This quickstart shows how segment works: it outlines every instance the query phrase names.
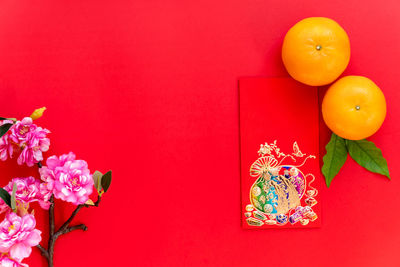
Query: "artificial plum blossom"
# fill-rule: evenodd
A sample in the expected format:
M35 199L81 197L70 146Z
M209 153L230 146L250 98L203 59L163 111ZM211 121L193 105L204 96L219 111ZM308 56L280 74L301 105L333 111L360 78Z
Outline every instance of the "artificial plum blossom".
M36 129L27 133L25 141L21 147L22 151L17 161L19 165L26 163L30 167L39 162L43 160L43 156L42 152L48 151L50 144L50 140L45 136L51 132L46 129L42 129L41 127L37 127Z
M14 182L17 188L15 196L17 201L21 201L23 203L29 203L33 202L38 201L40 205L43 209L49 209L50 205L49 199L50 195L42 194L41 187L41 182L33 177L27 177L23 178L15 178L10 181L4 188L8 193L12 194L13 186ZM4 212L4 211L9 209L8 205L5 204L4 201L0 200L0 213Z
M3 267L29 267L29 265L22 263L18 261L12 259L4 255L2 256L0 256L0 266Z
M26 139L28 133L34 131L37 127L33 122L32 118L28 117L26 117L20 121L17 121L14 126L10 129L11 135L10 133L10 138L14 143L19 144L23 143Z
M9 132L0 139L0 159L5 161L8 157L12 158L14 152L20 151L20 153L17 161L19 165L26 164L31 167L36 163L43 160L43 155L41 154L49 149L50 141L47 136L50 132L49 130L39 127L33 123L32 118L26 117L22 120L17 122L10 128ZM7 122L12 123L12 120Z
M32 246L37 246L41 240L41 231L35 229L36 224L36 220L32 214L26 214L20 218L16 213L10 212L6 217L0 224L0 253L8 253L14 260L20 261L30 255L32 250Z
M41 178L46 184L46 188L42 188L42 194L46 194L46 190L51 193L57 198L72 203L76 205L83 204L88 200L90 195L93 191L93 187L94 183L87 164L84 160L75 160L75 154L71 152L72 153L61 155L60 157L54 156L49 157L46 162L47 166L43 166L40 170Z
M7 160L8 158L12 158L13 152L13 144L10 139L9 137L9 133L8 132L0 138L0 159L3 161ZM4 121L0 121L0 126L6 124L12 124L14 123L10 120L2 120Z
M58 157L56 156L52 156L47 159L46 162L47 167L52 170L55 170L57 167L64 166L67 161L72 161L76 159L76 155L72 152L67 153L69 154L64 154Z
M43 160L42 152L45 152L49 149L50 141L46 136L50 131L42 128L35 125L30 117L25 117L22 121L18 121L12 128L11 131L10 138L14 143L18 144L22 151L21 152L18 158L18 164L21 165L25 163L31 167L36 163Z
M0 266L3 267L30 267L26 264L24 264L18 261L12 259L4 255L2 256L0 256Z
M13 151L13 146L9 139L7 134L0 138L0 159L3 161L7 160L7 159L12 157Z

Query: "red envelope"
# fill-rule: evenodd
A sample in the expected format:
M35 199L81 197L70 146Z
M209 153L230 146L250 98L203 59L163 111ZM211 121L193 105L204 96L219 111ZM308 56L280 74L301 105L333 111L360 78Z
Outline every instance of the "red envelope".
M284 228L302 228L319 227L321 222L319 188L320 184L318 152L319 148L319 136L318 119L319 115L318 102L318 88L303 85L289 78L244 78L239 80L240 102L240 137L241 159L241 198L242 226L247 229Z

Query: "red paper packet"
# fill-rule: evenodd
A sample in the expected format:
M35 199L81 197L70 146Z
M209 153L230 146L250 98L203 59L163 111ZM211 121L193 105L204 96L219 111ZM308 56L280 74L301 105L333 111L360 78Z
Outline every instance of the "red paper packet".
M319 188L320 184L318 155L319 147L319 116L317 88L303 85L289 78L243 78L239 80L240 112L240 138L241 160L241 198L242 226L247 229L282 228L302 228L319 227L321 222Z

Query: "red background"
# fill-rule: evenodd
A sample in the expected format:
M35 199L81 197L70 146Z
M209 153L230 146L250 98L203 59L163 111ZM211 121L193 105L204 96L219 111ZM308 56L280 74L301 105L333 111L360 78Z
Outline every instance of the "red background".
M395 166L400 147L399 110L396 102L399 97L400 23L398 1L347 0L343 1L232 0L170 1L143 0L127 1L53 1L3 0L0 4L0 61L1 115L21 117L30 114L35 107L48 106L48 112L39 123L53 131L51 150L45 155L60 154L73 150L79 157L87 160L91 169L105 171L110 168L114 170L114 182L99 209L84 210L76 220L88 224L89 232L75 232L62 237L56 247L55 266L249 266L255 264L282 266L400 266L399 187L399 169ZM393 181L365 171L349 159L330 189L322 188L322 227L318 229L246 231L240 227L240 200L238 116L238 76L287 76L280 59L280 49L284 33L298 20L311 16L328 16L338 21L349 33L353 54L346 74L364 75L374 80L382 89L388 99L388 115L380 131L372 138L387 157ZM1 180L4 185L11 177L25 175L30 170L17 168L9 161L0 164ZM36 249L28 262L32 266L41 266L40 255ZM326 143L329 133L322 124L321 133L321 150ZM39 227L43 227L44 213L37 213ZM62 212L58 208L57 216L62 217Z

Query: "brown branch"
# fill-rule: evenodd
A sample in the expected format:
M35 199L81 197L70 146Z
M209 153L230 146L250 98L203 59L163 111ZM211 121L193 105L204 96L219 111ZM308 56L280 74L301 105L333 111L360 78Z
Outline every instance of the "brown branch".
M47 260L49 256L48 253L48 252L44 247L43 248L40 244L36 246L40 251L42 256L44 256Z
M88 229L88 227L84 224L81 224L73 226L67 228L62 234L65 234L71 232L75 230L80 230L87 231Z
M88 229L86 225L84 224L81 224L67 228L67 232L66 233L76 230L80 230L87 231Z
M48 256L47 260L48 260L49 267L53 267L53 263L54 247L56 239L55 235L54 237L55 225L54 206L54 196L53 194L50 198L49 202L51 203L49 210L49 232L48 251Z
M80 224L78 225L73 226L69 227L68 227L62 231L57 231L54 235L55 239L56 239L60 236L64 234L66 234L75 230L80 230L87 231L88 229L88 227L84 224Z
M50 235L54 235L55 230L55 226L54 211L54 196L53 194L50 198L49 202L51 203L49 210L49 219L50 231Z
M98 207L100 203L101 199L100 195L99 194L97 201L93 204L95 205L82 204L78 205L66 222L58 229L56 233L60 233L66 231L70 224L78 213L83 207L87 208L94 207ZM62 234L57 234L60 235Z
M76 209L73 211L71 215L68 219L57 231L57 233L64 231L66 230L69 225L81 209L82 209L83 205L82 203L82 205L78 205Z

